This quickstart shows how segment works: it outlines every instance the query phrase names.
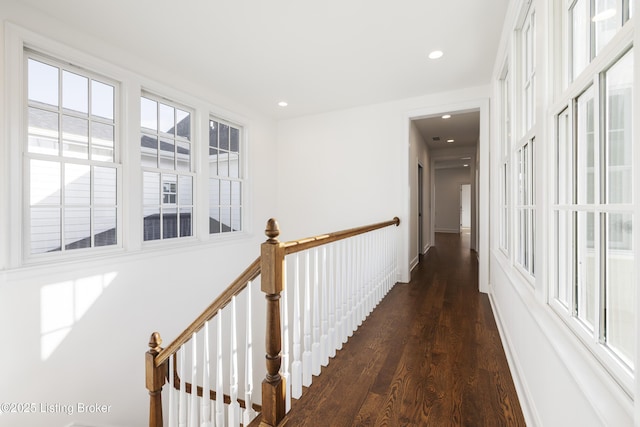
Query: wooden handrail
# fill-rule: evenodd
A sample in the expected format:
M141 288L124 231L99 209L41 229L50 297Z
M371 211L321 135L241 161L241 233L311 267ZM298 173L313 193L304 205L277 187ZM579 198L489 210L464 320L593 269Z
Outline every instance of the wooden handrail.
M303 239L285 242L284 247L285 254L290 254L302 251L348 238L393 225L399 226L400 220L397 216L392 220L378 223L360 227L353 228Z
M247 286L247 282L252 281L260 275L261 271L261 261L259 256L228 288L205 309L180 335L165 348L160 351L155 358L155 366L158 367L168 360L170 356L176 352L181 346L191 339L193 334L203 328L205 323L216 315L219 310L227 306L231 301L232 297L237 295Z
M261 275L261 290L265 293L266 305L266 358L267 372L262 384L262 405L252 405L255 409L259 407L262 411L260 418L260 426L277 426L285 414L285 383L280 374L281 355L280 295L284 288L284 259L286 255L295 253L345 239L393 225L399 226L401 220L396 216L393 220L283 243L278 240L280 232L276 219L272 219L268 221L265 233L268 238L261 246L261 255L172 342L165 349L161 347L162 340L157 332L152 333L149 344L150 350L145 354L146 374L146 384L150 397L150 426L159 427L163 424L161 394L162 387L168 377L168 359L174 354L197 332L222 309L228 305L234 297L247 287L247 283ZM192 393L193 385L185 381L185 389ZM200 396L204 395L202 387L196 386L196 393ZM217 394L210 390L209 397L214 400Z

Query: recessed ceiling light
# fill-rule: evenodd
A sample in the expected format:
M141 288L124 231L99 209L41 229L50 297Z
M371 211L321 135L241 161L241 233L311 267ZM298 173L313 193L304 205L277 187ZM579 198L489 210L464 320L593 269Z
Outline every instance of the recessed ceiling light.
M470 157L465 157L461 158L461 160L469 160L472 158Z
M448 139L447 142L449 143L453 143L454 141L454 139Z
M287 105L289 104L285 101L280 101L279 103L278 101L278 106L283 107L289 106Z
M450 114L446 114L442 116L442 119L447 119L451 118L451 115Z
M462 165L465 167L466 167L470 166L467 164Z
M435 50L431 52L430 52L428 56L431 59L437 59L442 57L443 56L443 52L439 50Z

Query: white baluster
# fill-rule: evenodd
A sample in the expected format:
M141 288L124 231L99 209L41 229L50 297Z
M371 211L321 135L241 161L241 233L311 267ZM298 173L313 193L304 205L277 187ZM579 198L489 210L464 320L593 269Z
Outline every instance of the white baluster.
M243 423L246 427L256 416L256 412L253 408L252 398L253 390L253 364L252 325L252 282L248 281L247 286L245 291L247 299L246 306L246 337L245 360L245 409L243 413Z
M217 318L217 344L216 349L217 353L216 366L216 400L215 404L216 414L216 427L221 427L225 426L224 405L223 374L223 361L222 338L222 311L218 309Z
M348 273L348 251L347 242L345 239L342 243L342 272L341 270L342 283L342 343L346 343L349 336L349 312L350 314L349 305L349 287L348 280L349 282Z
M329 346L328 351L329 357L335 357L337 345L336 334L336 303L335 290L336 282L335 278L336 270L336 264L335 253L336 245L332 243L329 247L329 259L328 263L329 267L328 280L328 307L329 325L328 338Z
M290 368L290 358L289 353L290 349L289 334L289 312L288 297L290 284L288 282L287 261L285 256L283 268L284 282L285 286L282 295L282 306L281 310L282 326L282 357L281 374L285 381L285 413L289 412L291 405L291 388L289 368Z
M363 277L364 269L362 265L362 236L357 236L355 242L356 269L356 273L357 281L356 279L357 289L357 302L356 321L356 325L355 329L361 325L364 319L364 294L365 296L364 285L365 285Z
M335 329L335 346L336 350L342 349L343 314L342 307L343 294L342 289L343 285L342 278L342 264L343 266L342 258L343 254L342 249L342 242L336 242L336 248L335 260L336 264L335 271L335 310L336 314L335 321L336 322Z
M319 265L318 250L317 247L314 251L314 272L313 295L313 309L312 313L313 317L313 332L312 339L313 337L312 352L312 374L316 376L320 375L321 371L321 367L320 324L320 302L319 289L320 285L319 280Z
M231 402L228 409L229 426L234 427L239 427L241 419L240 418L240 407L238 401L238 391L239 387L238 382L238 367L237 334L237 322L236 299L234 295L231 300L232 324L231 330L230 355L230 398Z
M179 407L178 406L179 413L179 427L187 427L187 396L186 389L185 366L185 350L182 346L179 351L180 355L179 360L179 374L180 384Z
M302 375L301 352L301 326L300 303L300 289L299 258L298 254L295 254L294 263L295 270L294 285L294 308L293 331L293 352L294 360L292 366L292 378L291 393L293 398L299 399L302 394Z
M197 377L197 352L196 337L196 333L194 332L191 339L192 355L192 367L191 377L192 391L190 395L190 406L189 427L198 427L198 396L196 391Z
M369 258L371 241L371 237L372 233L368 233L364 236L363 251L363 270L365 286L365 317L368 317L371 313L373 305L373 290L372 283L370 279L370 270L371 266Z
M348 322L348 337L351 337L356 328L355 313L357 304L356 297L355 265L354 254L354 244L353 239L348 239L348 256L349 276L348 280L349 284L349 293Z
M327 366L329 362L329 353L328 330L329 326L328 311L328 305L329 301L328 296L328 276L327 253L327 249L326 245L322 247L322 258L321 267L322 277L321 281L322 301L322 313L321 332L322 332L320 344L321 344L321 358L322 366Z
M304 307L304 343L303 362L302 366L303 372L303 386L309 387L312 382L312 353L311 349L312 345L311 328L311 296L310 273L310 256L309 251L305 251L305 284Z
M169 363L169 410L168 423L169 427L177 427L178 422L177 417L177 409L176 407L177 403L175 385L174 373L175 353L170 356Z
M396 283L395 255L393 248L393 228L389 227L389 231L388 229L386 235L388 250L387 249L389 261L388 260L389 270L389 278L388 280L389 284L388 288L391 289Z
M387 247L384 237L381 233L378 237L378 241L379 255L381 268L379 273L379 277L381 292L380 301L387 294L388 290L388 282L386 277L387 261L387 257L386 253Z
M203 393L201 405L201 427L212 427L211 416L210 383L210 359L209 336L209 322L207 321L204 325L203 335L204 333L203 342L203 379L202 383Z

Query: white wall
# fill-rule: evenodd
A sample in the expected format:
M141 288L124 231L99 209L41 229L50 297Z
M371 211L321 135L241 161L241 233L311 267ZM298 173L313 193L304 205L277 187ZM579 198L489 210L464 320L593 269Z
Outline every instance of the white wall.
M410 183L415 183L411 189L412 195L411 199L410 212L409 252L410 268L412 269L418 264L418 258L420 254L426 254L433 243L431 240L431 197L432 190L431 169L431 163L430 152L426 143L419 132L413 120L410 124L409 138L410 150L409 158L410 166L409 164ZM418 177L418 165L423 166L423 183L422 187L423 191L422 200L422 240L423 248L419 247L420 240L419 235L418 214L419 192Z
M460 233L460 184L471 184L470 168L442 168L435 170L435 232Z
M0 414L0 426L57 427L71 425L136 427L148 423L148 398L144 383L144 355L150 334L158 330L167 344L193 320L258 254L266 220L276 213L276 177L272 167L276 162L276 126L274 122L235 102L217 95L214 81L211 87L195 87L186 76L167 75L162 69L61 24L18 2L3 0L0 10L0 82L3 101L0 105L0 147L2 152L0 203L0 339L3 344L0 354L0 402L28 402L52 404L98 403L112 406L108 414ZM189 242L173 242L142 248L140 242L127 235L141 210L137 203L125 203L124 211L131 224L125 219L125 246L122 251L103 257L33 266L15 266L21 255L13 237L21 234L14 221L21 210L9 202L9 194L21 185L14 178L15 164L10 164L9 155L20 141L8 140L7 119L9 110L20 106L5 105L5 96L15 83L6 79L5 19L48 39L113 64L136 78L154 82L154 86L195 99L227 117L241 117L249 135L248 155L246 233L237 237L205 241L196 238ZM140 142L137 136L123 137L125 191L133 201L141 199L133 189L141 189L138 178L126 171L127 148ZM258 356L255 369L264 371L264 360ZM203 187L196 189L196 198L208 197ZM199 168L206 167L207 158L195 160ZM265 342L258 334L254 342Z
M283 234L290 237L308 236L351 227L365 223L381 221L397 216L401 219L402 235L400 259L402 281L409 281L410 253L416 250L416 243L409 238L417 229L412 207L417 194L415 174L417 154L411 154L410 139L410 118L445 111L468 108L469 104L476 108L487 98L487 87L476 87L453 92L443 93L280 121L278 127L278 216Z

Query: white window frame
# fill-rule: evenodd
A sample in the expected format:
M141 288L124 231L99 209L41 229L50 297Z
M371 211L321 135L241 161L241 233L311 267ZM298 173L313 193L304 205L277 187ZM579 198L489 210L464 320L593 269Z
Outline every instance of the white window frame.
M511 188L510 158L513 130L512 97L512 75L509 71L509 64L507 59L499 82L500 86L501 113L500 118L501 143L500 160L500 220L499 247L505 256L509 258L510 250L511 228L510 216L511 218L511 200L509 196Z
M574 57L573 33L574 25L572 11L579 0L566 0L566 5L563 11L563 21L561 25L565 26L567 30L566 38L565 61L566 72L564 73L569 83L579 79L580 75L585 72L589 65L606 47L606 45L602 46L600 52L596 52L596 29L597 23L592 20L597 19L595 16L595 4L594 0L584 0L588 16L585 16L585 21L588 26L586 30L588 40L587 41L588 58L586 58L586 64L578 74L574 74L574 65L573 61ZM633 0L616 0L616 11L621 11L611 18L617 25L617 31L619 34L620 30L633 14ZM610 39L607 45L613 41Z
M216 220L216 216L212 217L213 212L217 209L220 228L217 230L211 230L211 221L206 231L214 238L227 235L232 235L244 232L245 226L245 198L246 186L245 171L246 167L245 152L245 130L243 126L228 120L223 119L211 113L208 121L210 127L212 121L229 127L229 132L233 129L237 130L238 134L238 148L237 155L238 157L237 176L233 176L229 173L220 173L220 168L216 167L217 174L211 173L211 158L209 154L208 158L209 168L210 173L208 178L209 206L209 221ZM229 182L232 195L230 195L230 203L223 203L220 199L222 192L222 182ZM225 229L222 220L222 209L230 211L228 230ZM214 185L219 185L218 197L218 201L213 201L211 197ZM229 161L231 161L230 157L233 150L230 146L229 149L220 148L216 150L221 150L229 156ZM239 189L240 194L235 203L233 195ZM238 229L233 229L234 221L238 220ZM209 150L214 149L207 144Z
M248 142L251 126L246 117L202 99L121 67L117 61L103 60L46 36L11 23L5 23L5 78L15 84L7 85L3 98L6 107L4 137L0 141L7 156L3 158L6 181L0 191L1 205L0 226L8 232L0 242L0 270L7 271L37 268L43 264L71 262L101 264L105 258L124 255L144 258L158 255L158 251L192 250L193 246L205 244L214 245L251 238L252 229L250 195L251 189ZM119 84L120 91L114 105L119 123L116 136L118 167L118 206L121 210L118 220L118 245L81 250L69 251L62 257L25 257L26 247L24 227L28 225L23 215L25 195L23 189L25 184L24 149L26 138L26 108L25 49L30 49L61 62L73 64L100 77L107 76L109 80ZM165 95L183 105L190 105L195 113L192 126L194 140L205 140L209 116L215 116L242 127L243 135L241 142L243 177L242 219L243 231L217 236L210 236L206 225L208 208L207 185L207 144L194 144L192 150L192 160L196 179L194 183L194 202L193 239L169 239L155 245L143 241L141 186L142 174L140 163L140 94L144 91Z
M157 163L156 167L143 165L140 157L139 162L143 179L141 199L142 205L142 229L144 245L155 245L176 240L182 241L196 238L197 232L197 207L196 202L197 176L194 166L194 155L200 149L194 134L194 122L195 112L193 108L146 90L143 90L139 98L144 98L157 103L158 113L161 105L169 106L174 109L174 123L177 119L177 110L181 110L190 114L190 139L178 137L175 130L173 135L162 132L159 128L159 122L155 131L140 126L140 136L146 135L157 138L159 146L157 154L158 162L161 162L161 151L160 142L162 138L172 140L174 147L174 164L172 168ZM172 185L172 181L164 180L169 176L176 176L175 187L178 188L181 177L191 177L191 203L180 204L181 196L175 191L173 200L167 200L164 195L170 195L165 190L165 184ZM158 206L159 222L159 239L145 239L145 209ZM145 178L146 174L156 174L160 177L159 186L159 199L157 204L147 204L144 196L145 186ZM178 161L177 155L180 142L188 144L190 149L189 166L188 170L182 170L177 167ZM165 212L176 210L176 236L165 237L164 228L164 220ZM182 209L191 209L190 219L191 229L189 235L181 236L180 219Z
M561 177L556 164L552 182L554 199L551 205L552 219L548 241L550 258L557 261L550 263L551 272L548 291L549 299L548 304L600 362L627 394L634 395L634 371L611 349L606 345L604 325L605 284L600 280L604 272L600 266L607 260L597 259L594 275L597 279L595 298L595 316L592 326L578 319L577 280L576 260L569 260L572 264L564 274L570 277L561 277L561 255L570 249L566 244L556 243L560 235L558 219L562 215L569 222L571 239L569 244L577 246L577 215L594 215L594 246L600 254L597 258L604 258L601 251L606 250L607 242L603 240L606 224L604 218L610 213L636 214L634 221L638 223L638 187L634 188L634 204L608 204L600 195L604 177L600 176L605 160L601 155L603 148L599 144L605 144L604 118L600 110L604 103L603 75L633 47L633 22L627 21L609 43L592 59L579 76L569 83L552 109L556 133L554 140L556 163L560 154L557 117L567 111L570 123L569 141L572 145L570 152L571 171ZM594 91L595 158L594 203L579 203L576 186L586 186L580 171L579 159L576 151L577 99L590 88ZM570 181L563 201L556 183L568 177ZM632 251L635 261L640 257L638 245L634 243ZM634 176L638 177L638 156L636 152L634 159ZM635 243L639 240L636 230L631 240ZM565 51L571 62L571 48ZM562 283L571 282L561 291ZM571 19L571 14L567 12L566 19ZM636 320L634 327L639 327ZM634 77L638 74L634 69ZM635 94L638 89L634 87Z
M512 251L512 263L531 287L535 287L535 257L537 221L535 198L534 174L536 166L534 149L536 138L536 37L536 14L532 3L524 7L521 23L516 31L516 46L521 47L517 54L516 67L518 80L514 86L518 88L515 92L515 103L518 131L519 138L513 142L510 153L512 189L510 191L513 209L511 213ZM527 220L522 221L523 215Z
M22 178L21 190L24 195L21 215L23 219L22 230L22 258L25 264L36 262L50 262L56 260L90 256L122 250L123 238L122 228L123 220L122 197L122 170L120 142L121 119L119 111L120 83L115 79L93 71L88 67L74 61L75 65L63 55L54 55L23 45L23 71L21 80L24 88L21 98L22 111L24 111L23 128L21 132ZM108 84L114 88L114 117L111 123L114 127L113 161L102 161L89 158L82 159L61 155L41 154L29 151L28 138L28 110L31 106L44 109L59 115L58 137L59 145L63 145L62 115L75 118L75 113L65 111L62 105L49 108L30 102L27 95L28 83L28 70L27 63L31 59L79 75L86 78ZM76 165L89 167L91 179L91 200L89 206L75 207L89 210L91 216L89 238L91 243L90 247L66 249L65 234L67 222L64 220L65 212L74 208L66 203L64 199L65 188L60 188L61 195L60 204L60 249L52 252L32 253L31 246L31 231L30 180L30 164L31 160L55 162L60 165ZM107 206L116 210L115 236L116 244L96 247L93 240L95 236L95 212L101 207L95 204L93 197L94 189L94 172L95 167L108 167L116 170L115 205ZM86 116L87 124L108 122ZM62 82L62 72L59 72L59 82ZM62 95L58 93L59 104ZM61 170L62 178L65 170Z

